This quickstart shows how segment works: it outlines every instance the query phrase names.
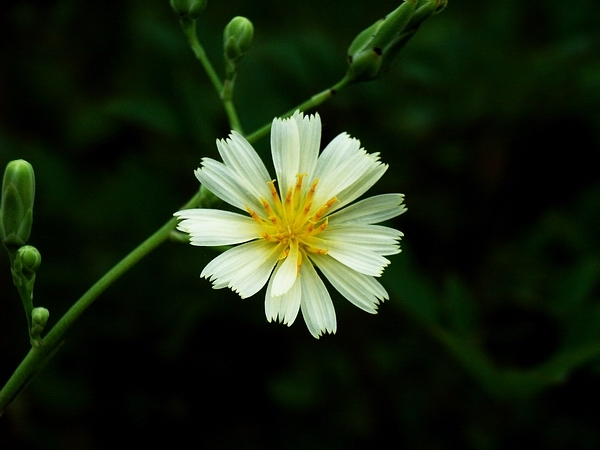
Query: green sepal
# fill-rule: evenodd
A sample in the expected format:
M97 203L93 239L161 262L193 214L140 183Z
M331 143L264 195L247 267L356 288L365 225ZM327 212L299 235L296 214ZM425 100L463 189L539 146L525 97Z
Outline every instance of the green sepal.
M397 40L399 35L406 27L410 21L416 9L416 0L406 0L403 4L384 18L381 25L378 29L371 42L370 46L374 48L380 48L384 52L390 47L394 45Z

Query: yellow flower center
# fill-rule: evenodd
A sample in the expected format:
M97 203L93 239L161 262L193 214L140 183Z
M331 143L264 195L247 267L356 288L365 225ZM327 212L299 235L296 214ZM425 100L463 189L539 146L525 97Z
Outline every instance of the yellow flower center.
M323 246L315 236L325 230L328 224L328 219L323 217L329 208L338 200L335 196L317 208L313 208L313 200L319 180L315 180L310 188L306 193L302 195L302 185L306 174L297 174L295 186L289 189L283 202L276 189L274 180L268 181L271 193L271 203L267 199L261 198L266 220L262 218L248 206L246 209L254 220L261 225L263 231L260 233L260 237L281 247L281 253L279 259L285 259L290 253L297 256L297 267L299 271L305 253L309 252L324 255L329 250Z

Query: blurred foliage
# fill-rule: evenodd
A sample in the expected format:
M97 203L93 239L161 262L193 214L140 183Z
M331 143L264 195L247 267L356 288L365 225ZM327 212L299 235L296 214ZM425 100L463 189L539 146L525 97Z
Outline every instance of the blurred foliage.
M445 12L427 21L403 51L394 69L381 80L352 86L321 107L324 142L344 130L357 137L370 152L378 151L391 168L372 192L405 192L409 211L392 223L405 233L404 252L396 256L382 279L391 296L376 316L368 316L336 296L339 332L315 341L300 320L290 328L265 322L261 295L243 301L229 291L214 291L197 276L215 252L174 243L165 244L108 290L73 327L57 356L0 420L0 449L95 449L160 442L175 448L190 442L209 448L359 449L392 443L409 448L599 448L600 442L597 384L600 379L600 183L597 160L600 141L600 22L593 0L473 1L451 0ZM170 217L199 188L192 172L203 156L216 156L215 138L226 136L229 128L217 98L187 45L167 1L9 0L0 16L0 163L23 157L35 166L37 187L32 242L45 259L37 277L36 304L50 309L50 326L98 277ZM220 71L222 29L235 14L249 17L256 27L253 46L239 67L235 98L244 128L250 132L344 76L346 48L357 33L397 6L396 2L248 1L210 2L199 21L199 36ZM0 258L0 379L6 380L28 350L29 341L21 305L11 280L8 258ZM268 157L267 138L256 145Z

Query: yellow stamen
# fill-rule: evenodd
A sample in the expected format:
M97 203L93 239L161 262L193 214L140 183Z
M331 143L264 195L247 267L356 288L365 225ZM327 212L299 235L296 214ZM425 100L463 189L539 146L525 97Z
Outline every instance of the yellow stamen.
M327 254L328 250L329 249L323 249L316 247L309 246L305 246L305 250L311 253L320 254L318 255L323 255Z
M332 205L336 202L337 202L337 199L338 198L334 197L329 200L328 200L326 204L319 208L313 217L313 221L314 220L318 221Z
M268 182L270 190L271 195L275 206L278 209L282 208L281 207L281 201L278 193L276 188L274 184L276 180L272 180Z
M297 174L295 183L287 192L283 201L275 185L275 180L268 181L271 199L260 199L265 212L259 216L255 211L248 207L246 209L254 221L261 225L262 231L259 236L269 242L276 243L281 250L279 257L280 261L291 255L296 258L297 273L299 274L306 252L321 255L327 254L328 249L316 244L315 236L325 230L328 225L327 213L334 203L338 201L335 196L315 210L313 210L314 199L319 180L315 179L307 192L302 192L303 184L307 174Z
M299 251L297 257L297 264L296 262L297 270L297 274L301 273L300 272L301 267L303 259L303 255L301 251Z
M260 218L257 214L257 213L247 206L246 205L246 209L249 214L250 214L251 218L257 222L261 225L264 225L266 222Z

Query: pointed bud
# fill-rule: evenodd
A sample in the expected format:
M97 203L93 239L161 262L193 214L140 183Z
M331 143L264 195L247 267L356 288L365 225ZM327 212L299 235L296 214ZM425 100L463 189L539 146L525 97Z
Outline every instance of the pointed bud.
M33 167L27 161L21 160L16 160L8 163L4 174L0 207L0 238L7 249L12 250L24 245L30 236L32 224L32 215L35 192L35 179Z
M416 31L423 21L444 9L448 0L405 0L398 8L359 34L351 44L348 50L348 61L349 67L347 76L353 81L369 81L377 78L389 70L392 63L400 51Z
M206 8L207 4L207 0L170 0L171 6L175 13L181 17L189 18L194 20L198 18L201 12Z
M223 38L224 48L224 56L226 73L226 77L229 78L235 74L237 65L241 60L249 49L252 43L254 30L252 22L245 17L237 16L232 19L227 25L224 30Z

